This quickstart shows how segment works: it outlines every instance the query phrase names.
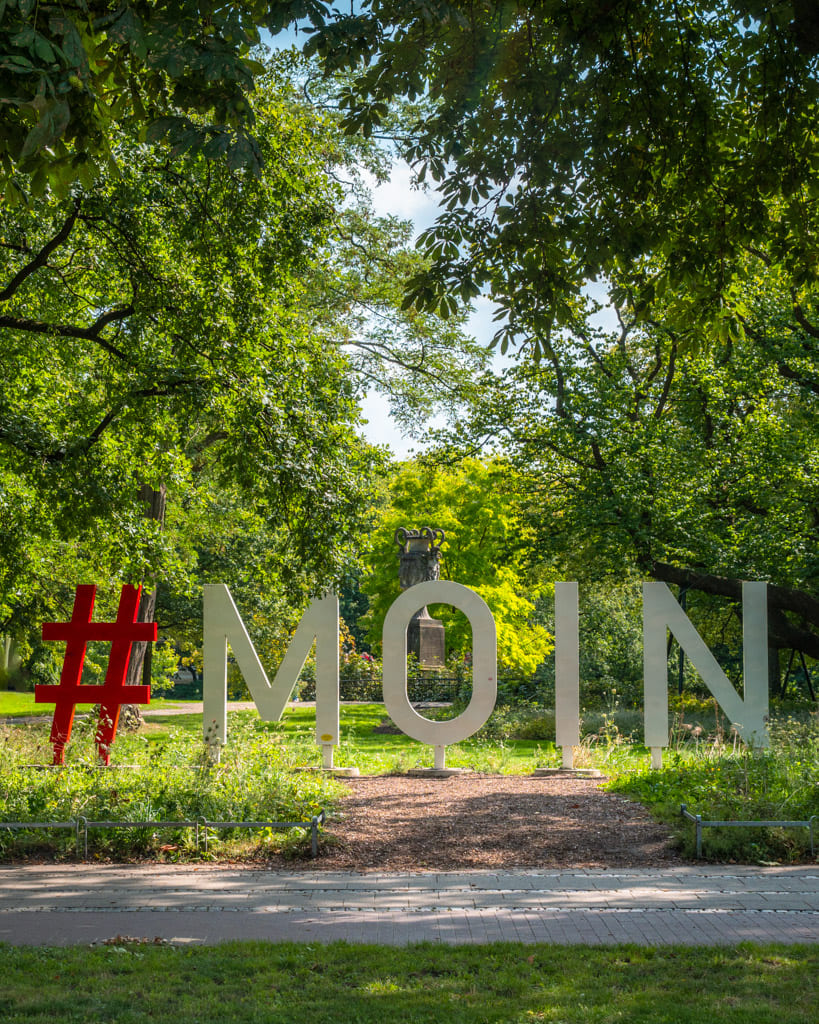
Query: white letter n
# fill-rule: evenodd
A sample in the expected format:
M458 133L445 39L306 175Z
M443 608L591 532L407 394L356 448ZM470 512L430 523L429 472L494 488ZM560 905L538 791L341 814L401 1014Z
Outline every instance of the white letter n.
M668 712L666 628L670 630L731 722L736 725L744 739L759 746L767 746L768 683L767 672L768 660L767 583L742 582L743 614L743 664L744 700L736 691L664 582L643 582L645 746L657 749L668 745Z

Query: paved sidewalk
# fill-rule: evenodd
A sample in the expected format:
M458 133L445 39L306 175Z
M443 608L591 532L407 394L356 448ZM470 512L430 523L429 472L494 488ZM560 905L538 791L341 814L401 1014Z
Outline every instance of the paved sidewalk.
M819 868L772 869L687 867L658 870L469 871L441 873L371 874L305 871L287 872L193 866L32 865L0 868L0 943L64 945L104 941L117 935L189 943L215 943L235 939L252 939L403 944L421 941L480 943L502 940L572 944L731 944L743 941L802 943L819 942Z

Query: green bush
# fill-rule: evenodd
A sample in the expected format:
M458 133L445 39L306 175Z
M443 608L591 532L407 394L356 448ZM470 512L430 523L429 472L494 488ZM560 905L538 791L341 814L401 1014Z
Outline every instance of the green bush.
M419 667L414 656L409 656L407 668L407 692L411 702L444 701L466 706L471 696L471 672L460 659L454 659L443 669L434 671L424 670ZM358 654L352 650L344 652L339 669L340 698L344 701L380 702L383 698L381 661L368 653ZM314 700L316 691L315 662L311 660L304 667L300 676L298 692L300 700Z
M230 724L230 741L218 766L208 765L200 736L179 729L158 742L141 735L119 735L112 751L112 768L97 767L93 737L96 721L92 718L77 723L66 753L66 768L50 768L51 751L44 730L5 729L0 734L0 821L68 821L82 815L90 820L260 820L307 821L323 807L330 809L341 791L337 783L316 773L292 773L301 751L298 745L284 745L280 732L232 714ZM165 846L175 846L180 854L193 850L194 830L157 830L150 828L93 832L94 849L118 857L141 856ZM11 833L0 830L0 857L9 857L24 850L45 850L60 855L74 854L74 835L69 831L38 831ZM216 835L211 847L238 841L247 843L248 833L237 830Z
M751 750L742 744L735 734L704 734L686 739L666 754L661 771L644 767L621 774L609 787L647 804L658 817L675 826L685 855L695 856L694 827L680 818L680 805L685 803L690 811L711 820L805 820L819 815L819 717L815 713L806 720L787 718L770 724L771 748ZM703 834L703 853L707 859L746 861L795 861L810 854L809 829L707 828Z
M555 712L548 710L536 710L520 714L513 719L514 723L508 737L523 740L555 740Z
M340 699L344 701L355 701L378 702L382 701L382 679L380 662L367 653L362 654L353 653L342 658L339 667L339 685ZM299 700L312 701L316 699L316 686L315 665L312 659L302 670L297 689Z
M478 739L488 740L555 741L555 712L551 709L546 709L530 704L511 707L498 706L488 721L476 735ZM589 712L584 710L581 717L580 737L593 736L619 737L624 740L640 740L643 724L642 712L618 709L612 712ZM445 717L452 717L452 711L447 711ZM463 710L459 705L454 710Z

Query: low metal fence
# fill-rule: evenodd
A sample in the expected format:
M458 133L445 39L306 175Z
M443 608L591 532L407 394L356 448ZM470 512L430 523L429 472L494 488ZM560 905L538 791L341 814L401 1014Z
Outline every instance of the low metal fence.
M195 847L199 852L201 842L204 852L208 851L208 830L227 829L279 829L302 828L309 829L311 836L311 854L314 859L318 854L318 828L327 820L323 808L317 815L313 815L309 821L293 822L263 821L210 821L204 818L186 821L94 821L82 816L63 822L0 822L0 830L15 831L59 829L71 829L75 831L77 855L81 853L84 860L88 859L88 832L93 829L146 828L194 829Z
M680 810L681 816L695 823L696 835L696 855L698 859L702 857L703 829L711 827L768 827L791 828L804 827L809 829L811 854L814 855L814 828L816 820L819 816L815 815L806 820L704 820L701 815L691 813L687 808L687 804L682 804Z

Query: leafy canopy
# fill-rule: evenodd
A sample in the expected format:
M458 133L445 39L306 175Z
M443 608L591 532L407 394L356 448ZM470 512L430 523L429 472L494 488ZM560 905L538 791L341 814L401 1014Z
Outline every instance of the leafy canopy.
M196 653L202 582L228 582L270 661L308 593L327 587L355 563L359 539L369 523L374 471L384 457L360 440L358 400L364 386L380 385L411 420L444 396L448 405L485 356L454 323L400 309L400 277L422 259L407 247L407 225L373 215L358 169L362 163L381 174L384 156L342 135L331 118L304 102L297 85L303 67L290 55L281 55L259 83L253 101L264 161L259 177L193 151L172 158L123 131L115 137L122 173L100 176L61 199L52 192L5 211L0 218L0 493L0 631L21 639L39 622L67 613L75 582L94 580L115 597L121 581L159 580L161 620ZM168 488L164 530L147 516L139 492L143 486Z
M793 321L787 295L773 293L770 274L749 281L744 298L748 309L746 339L693 347L660 320L646 326L624 317L620 333L596 332L589 324L554 340L552 356L539 364L525 360L496 380L486 379L482 399L448 437L446 455L495 441L524 480L524 517L549 570L586 580L619 580L632 573L669 582L706 594L739 599L741 579L770 580L771 646L790 647L819 658L819 563L816 556L816 510L819 499L819 434L817 430L817 385L812 337Z
M274 34L298 17L320 23L325 6L312 0L282 0L272 3L250 0L240 3L204 4L190 0L68 0L60 3L37 0L1 0L0 11L0 182L8 200L17 201L30 189L39 196L47 185L63 197L74 180L88 185L100 170L114 171L118 163L115 142L118 131L126 127L155 139L166 137L176 156L193 148L209 157L226 156L231 168L246 166L258 173L263 154L249 97L264 69L251 51L260 41L260 29Z
M352 540L365 521L373 454L357 435L357 389L341 347L325 344L329 326L317 332L308 283L316 265L332 257L332 217L344 194L330 173L338 155L332 127L295 100L291 89L273 76L256 100L266 167L260 178L191 153L168 161L125 134L116 143L124 170L62 199L50 195L6 211L0 224L0 375L4 399L0 415L0 621L5 629L27 628L67 597L77 580L139 581L154 576L181 600L203 580L237 581L275 604L285 589L294 601L331 578L350 557ZM164 483L169 493L165 532L146 518L139 487Z
M649 4L621 0L542 0L536 3L366 2L315 31L308 47L321 55L328 70L354 68L353 80L341 95L349 130L380 130L395 96L424 97L428 102L400 140L420 179L434 181L445 209L422 239L433 265L414 279L407 300L444 310L485 290L498 302L502 346L521 339L547 351L554 326L572 323L589 280L610 284L619 302L644 315L656 299L675 296L677 323L738 322L732 305L748 253L763 244L769 258L784 269L796 302L817 282L816 246L819 155L817 121L819 29L813 4L804 0L658 0Z

